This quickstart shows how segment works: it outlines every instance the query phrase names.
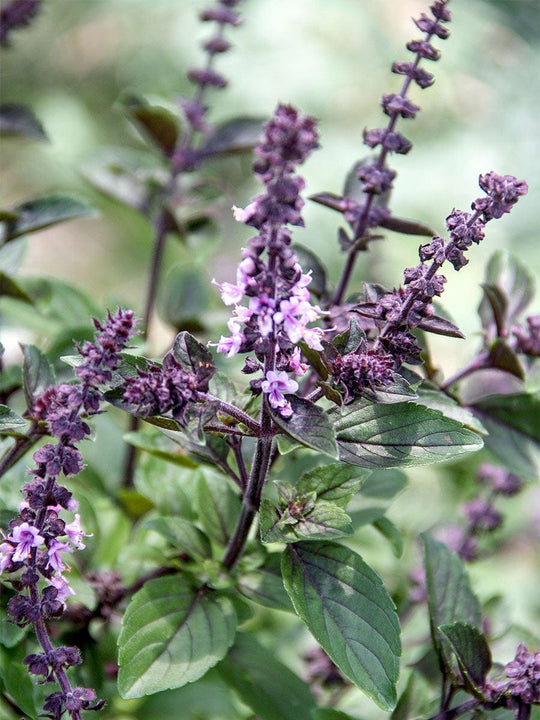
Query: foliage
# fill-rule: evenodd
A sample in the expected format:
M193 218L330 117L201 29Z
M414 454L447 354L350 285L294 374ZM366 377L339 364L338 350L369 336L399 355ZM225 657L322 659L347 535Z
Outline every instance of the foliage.
M23 276L19 271L29 236L94 212L88 203L68 193L46 193L0 210L0 313L34 342L21 344L20 363L10 361L0 344L0 511L2 515L1 570L0 691L6 717L80 718L89 711L141 720L182 711L182 717L341 720L369 714L398 720L488 717L527 720L540 700L540 652L527 649L540 642L534 634L515 636L520 620L500 633L490 625L495 600L478 595L467 563L515 550L516 531L495 547L506 501L531 487L539 475L539 398L533 387L540 349L540 317L530 312L535 280L524 261L497 251L488 263L478 314L480 345L471 361L447 378L438 370L427 341L433 335L456 340L465 336L438 302L446 282L442 266L459 271L469 263L469 251L528 191L525 181L489 170L478 178L483 195L471 201L471 212L448 208L445 239L420 220L403 218L394 211L391 193L397 173L387 163L393 155L408 155L413 143L395 127L421 110L408 96L412 88L429 89L435 78L424 67L441 56L431 41L449 37L449 0L435 2L414 21L421 38L406 44L414 59L391 66L403 80L400 91L381 97L387 127L363 130L370 155L354 161L340 193L322 190L309 199L341 216L336 240L345 258L337 280L314 250L295 243L293 230L304 225L304 181L297 169L320 147L317 122L291 105L279 104L269 120L241 115L213 124L208 101L228 83L214 65L230 47L229 32L241 23L237 0L221 0L199 14L216 32L203 44L206 65L187 71L196 91L173 104L129 94L120 105L148 148L145 155L107 150L86 171L86 179L105 196L138 212L152 231L153 247L141 320L129 309L104 310L75 283ZM204 276L193 265L163 275L167 247L175 238L195 255L206 253L204 232L218 233L221 188L206 171L210 165L252 154L261 191L233 217L251 230L233 281L213 281L231 314L223 329ZM460 525L438 526L436 518L421 535L388 511L402 506L407 470L435 473L435 462L464 518ZM391 290L372 280L354 288L357 261L387 231L423 238L417 266L404 269L402 285ZM11 140L47 141L47 134L34 110L19 102L0 107L0 132ZM0 11L3 46L39 19L40 1L11 0ZM169 350L154 357L151 334L157 312L176 335ZM493 661L505 640L514 643L514 658L504 665ZM410 556L417 536L423 541L423 564L413 568ZM373 552L372 529L386 541ZM411 643L418 621L423 633ZM388 573L391 555L400 562ZM240 373L234 357L245 356Z

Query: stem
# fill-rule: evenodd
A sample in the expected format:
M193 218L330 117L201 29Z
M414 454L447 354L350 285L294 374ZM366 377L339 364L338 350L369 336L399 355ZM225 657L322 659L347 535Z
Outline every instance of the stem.
M428 719L430 720L451 720L464 714L469 711L474 709L480 705L480 701L476 699L472 699L463 703L460 705L454 708L442 710L434 716Z
M46 430L39 428L38 423L33 423L29 433L26 436L18 438L15 443L4 456L0 461L0 477L4 475L19 459L23 457L26 452L42 437L47 434Z
M445 380L443 384L440 385L440 389L447 393L450 387L460 380L476 371L490 366L488 362L489 354L486 350L478 354L478 356L471 361L465 366L449 378Z
M224 401L209 393L199 393L199 398L203 401L215 403L222 412L239 421L251 430L257 436L261 436L261 425L249 415L231 404Z

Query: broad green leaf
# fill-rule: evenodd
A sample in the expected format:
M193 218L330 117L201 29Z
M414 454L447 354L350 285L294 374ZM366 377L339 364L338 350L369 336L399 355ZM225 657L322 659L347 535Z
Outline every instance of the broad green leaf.
M5 405L0 405L0 434L10 434L11 432L20 433L23 427L27 425L27 421L21 417Z
M95 214L95 210L81 200L61 195L50 195L28 201L14 208L17 219L7 225L7 238L12 239L25 234L35 232L68 220Z
M193 468L197 467L197 463L189 457L177 445L175 449L161 432L148 432L139 431L126 433L123 437L124 440L135 447L159 458L180 466Z
M391 500L407 486L407 476L402 471L395 469L380 469L372 472L365 481L360 490L360 496L385 500Z
M283 586L281 571L281 553L269 553L263 564L252 570L241 574L238 580L238 589L244 596L257 603L269 608L287 611L292 611L293 609L290 599Z
M144 524L144 526L157 532L164 536L172 545L189 554L191 557L203 559L212 557L212 552L210 542L205 534L188 520L180 517L164 517L162 516L149 519Z
M488 286L495 286L502 295L503 301L500 313L504 315L503 321L505 325L511 325L527 307L534 296L535 284L535 279L529 268L506 251L496 251L489 260L486 270L486 282ZM489 307L489 302L484 298L479 309L479 314L482 319L484 329L488 327L491 319L492 308Z
M303 474L296 485L298 493L303 494L311 492L316 492L319 499L331 502L338 506L345 507L349 501L361 488L369 472L340 463L333 464L317 467Z
M151 104L142 98L131 96L123 101L125 106L127 116L140 131L160 148L167 156L171 156L176 146L180 130L180 119L174 112L163 106L155 104Z
M444 544L431 538L428 534L422 534L425 549L424 562L428 603L431 631L435 648L448 667L452 668L453 653L448 640L439 630L440 626L458 622L468 624L480 629L482 617L480 602L472 590L468 576L462 561L457 554L453 552Z
M229 685L234 688L244 703L262 720L311 720L311 712L315 707L315 701L306 683L276 658L251 635L239 633L232 648L218 669Z
M17 647L8 648L0 646L0 685L4 690L15 702L17 707L33 719L38 717L34 694L34 685L28 671L27 667L23 665L23 660L26 654L24 644Z
M21 285L4 272L0 270L0 297L9 297L19 301L27 303L31 305L33 304L32 298L28 294Z
M32 406L36 397L47 388L55 384L55 375L54 370L49 362L39 348L33 345L29 345L21 345L24 359L23 364L23 386L26 400L28 407Z
M397 527L385 515L373 521L373 526L390 542L394 555L399 558L403 553L403 542L401 534Z
M405 687L391 716L390 720L412 720L415 718L428 717L428 696L429 691L426 683L420 683L420 677L418 673L413 670L409 676Z
M32 110L28 106L17 103L6 103L0 105L0 136L14 136L25 137L43 141L47 141L48 139L42 124Z
M438 630L449 642L454 652L463 678L468 690L478 697L484 698L483 687L492 663L491 654L487 640L483 634L478 628L466 623L457 622L439 626Z
M227 121L217 126L216 130L202 149L202 153L207 156L234 154L251 150L257 145L262 132L264 121L261 119L245 117L239 117Z
M296 611L316 639L340 670L383 709L391 710L396 704L396 684L399 673L399 659L401 651L399 622L394 603L377 575L355 552L341 545L329 542L309 542L287 546L283 556L282 569L285 587L293 602Z
M284 514L280 513L271 500L263 499L260 509L260 528L262 541L266 543L275 542L296 542L300 540L308 540L329 539L353 534L350 516L342 508L332 503L318 500L305 514L299 506L297 510L299 516L291 520L290 513L285 520ZM301 506L301 497L296 501L296 505Z
M327 414L323 409L311 402L293 395L286 396L290 403L294 414L288 419L283 418L278 411L272 411L272 417L277 426L289 436L298 441L303 445L319 451L337 459L338 455L334 431Z
M205 587L194 589L180 576L168 576L148 581L141 590L134 595L126 610L119 639L119 664L118 687L122 698L135 698L169 689L178 688L201 677L223 657L234 640L236 625L236 614L230 600Z
M475 402L472 409L490 434L485 438L486 447L502 465L521 477L535 479L540 476L540 394L519 393L510 395L492 395Z
M241 510L241 502L239 498L231 489L226 477L210 471L198 471L199 477L197 485L197 491L196 502L198 510L199 519L205 531L210 538L223 545L227 544L233 532Z
M361 400L353 403L346 408L341 415L336 411L331 411L341 460L365 467L384 467L417 465L442 461L470 452L479 450L483 443L479 435L463 427L461 423L444 416L440 412L412 403L401 403L377 405Z
M161 293L161 314L166 322L178 330L185 330L191 332L201 332L204 328L203 316L208 304L208 280L197 269L175 268L166 278Z
M487 434L486 430L478 419L471 411L461 406L457 402L447 395L425 384L424 384L417 390L418 396L416 403L425 406L434 410L439 410L444 416L455 420L471 430L484 435Z

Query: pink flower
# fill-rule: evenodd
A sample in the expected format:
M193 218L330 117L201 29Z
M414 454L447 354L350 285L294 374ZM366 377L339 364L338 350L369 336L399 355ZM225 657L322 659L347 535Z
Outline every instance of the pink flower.
M50 585L54 587L58 590L58 594L56 598L65 608L65 601L67 597L72 596L76 594L69 585L68 583L60 573L55 573L50 580Z
M245 286L242 284L234 285L227 282L219 283L212 279L212 284L216 285L220 290L222 300L225 305L233 305L243 301Z
M29 556L32 547L38 547L44 543L44 538L39 533L38 529L26 522L24 522L14 528L11 535L7 539L17 544L17 547L12 556L13 562L21 562Z
M302 376L305 374L309 367L309 365L301 362L301 350L296 346L289 360L289 364L291 368L297 375Z
M65 531L68 536L69 540L77 549L81 549L85 548L85 544L81 541L83 537L90 537L92 534L86 534L81 530L80 521L80 515L76 513L74 521L70 523L65 525Z
M231 357L238 353L241 346L245 338L240 326L234 319L230 319L227 324L232 334L230 337L222 336L217 344L217 352L226 353L227 357Z
M0 573L4 572L4 571L11 563L14 550L13 546L8 543L2 543L0 546Z
M60 554L62 552L73 552L73 548L67 543L52 539L48 547L49 564L55 571L60 573L67 568Z
M299 386L295 380L289 378L286 372L282 371L278 373L274 371L267 371L266 378L261 385L262 391L267 394L270 405L274 408L286 408L287 415L280 413L285 417L292 415L292 410L288 402L282 393L293 393L297 391Z

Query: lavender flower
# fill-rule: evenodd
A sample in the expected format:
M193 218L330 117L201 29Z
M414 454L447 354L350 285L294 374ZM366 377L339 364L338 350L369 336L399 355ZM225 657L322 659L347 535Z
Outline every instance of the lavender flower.
M506 664L505 669L506 679L494 681L488 681L484 690L490 699L500 705L513 709L516 718L526 717L519 712L525 707L529 707L534 704L540 704L540 652L530 653L524 644L520 642L513 660Z
M259 195L244 209L235 208L235 219L258 229L259 235L250 239L237 270L235 283L217 283L224 303L235 307L228 325L231 336L222 336L216 349L230 357L238 353L254 352L259 361L264 361L265 379L257 385L267 396L272 407L278 409L283 417L290 417L292 411L282 393L297 391L297 382L289 379L287 373L304 374L306 367L301 361L298 343L304 341L311 349L322 350L322 330L307 326L319 317L321 310L310 303L309 285L311 277L303 272L290 246L291 238L287 225L303 225L301 212L304 202L300 195L305 183L294 172L296 165L302 163L318 145L314 119L303 117L291 106L279 105L272 119L265 126L263 136L256 150L255 171L265 186L265 193Z

